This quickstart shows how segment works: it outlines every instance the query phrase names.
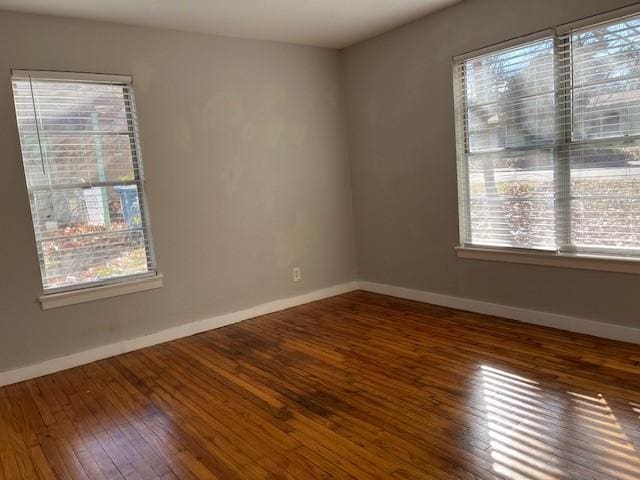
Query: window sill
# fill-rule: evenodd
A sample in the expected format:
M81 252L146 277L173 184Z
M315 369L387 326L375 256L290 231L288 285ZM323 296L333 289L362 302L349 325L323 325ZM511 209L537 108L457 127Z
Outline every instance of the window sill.
M625 258L597 255L542 252L524 251L485 247L460 247L456 247L457 256L461 258L514 263L575 269L581 269L634 274L640 274L640 259Z
M82 289L50 294L46 294L39 297L39 301L43 310L61 307L103 299L123 295L159 288L163 286L163 274L157 274L157 275L140 279L126 280L122 282L113 284L90 287Z

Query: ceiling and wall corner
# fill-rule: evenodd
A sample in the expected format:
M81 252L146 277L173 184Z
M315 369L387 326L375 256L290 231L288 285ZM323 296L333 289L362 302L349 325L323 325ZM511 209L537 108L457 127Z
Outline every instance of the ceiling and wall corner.
M0 0L0 10L4 10L114 22L132 25L165 28L191 32L273 41L332 48L343 48L463 0L324 0L320 1L300 0L244 0L240 1L218 0L58 0Z

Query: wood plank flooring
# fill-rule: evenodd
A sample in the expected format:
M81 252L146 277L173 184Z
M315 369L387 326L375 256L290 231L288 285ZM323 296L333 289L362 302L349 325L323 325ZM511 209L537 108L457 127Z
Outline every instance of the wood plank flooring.
M623 479L640 479L640 347L626 344L363 292L354 292L0 389L0 480L29 479L462 479Z

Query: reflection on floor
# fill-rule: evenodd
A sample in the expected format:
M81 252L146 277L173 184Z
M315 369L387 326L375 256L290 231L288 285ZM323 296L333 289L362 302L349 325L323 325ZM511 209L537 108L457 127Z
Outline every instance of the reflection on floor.
M569 391L564 395L545 390L538 382L488 366L483 365L481 369L483 380L487 420L494 471L506 478L520 479L597 478L596 470L615 478L640 478L640 457L634 444L626 434L615 413L602 394L587 395ZM634 411L633 402L629 402L630 409L627 413L632 424L630 430L637 435L639 422L631 415ZM580 458L581 451L588 452L587 458Z
M56 479L303 479L326 478L397 479L640 480L640 347L363 292L355 292L0 389L0 480L27 478Z

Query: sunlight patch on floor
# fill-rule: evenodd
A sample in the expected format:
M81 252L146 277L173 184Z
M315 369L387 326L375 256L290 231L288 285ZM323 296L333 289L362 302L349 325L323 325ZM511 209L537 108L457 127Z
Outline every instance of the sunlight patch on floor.
M546 388L540 383L520 375L483 364L480 370L483 397L494 472L508 480L555 480L574 478L565 470L568 462L578 463L586 478L599 477L597 472L622 480L640 480L640 457L619 419L603 395L598 393L590 394ZM640 405L630 402L632 411L640 418ZM638 422L634 422L634 434L638 434Z

